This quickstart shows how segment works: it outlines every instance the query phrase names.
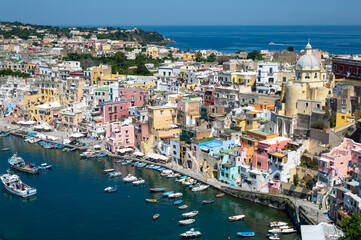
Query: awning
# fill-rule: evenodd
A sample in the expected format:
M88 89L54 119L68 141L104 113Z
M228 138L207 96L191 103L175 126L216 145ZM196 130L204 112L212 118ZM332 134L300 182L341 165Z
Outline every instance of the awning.
M84 135L80 133L75 133L71 135L70 136L70 137L75 138L79 138L84 137Z
M133 155L137 156L141 156L139 157L146 155L144 153L140 152L133 152Z

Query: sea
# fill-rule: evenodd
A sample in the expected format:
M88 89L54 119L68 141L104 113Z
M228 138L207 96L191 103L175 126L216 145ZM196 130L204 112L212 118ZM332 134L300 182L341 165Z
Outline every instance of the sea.
M248 51L259 50L282 51L290 46L294 47L296 51L303 50L309 40L313 48L321 49L323 51L327 51L332 54L361 54L361 26L137 26L148 31L157 31L167 38L177 42L169 45L183 50L188 50L195 51L201 49L207 49L215 50L227 53L233 53L240 50ZM130 28L128 26L123 28Z
M10 151L1 151L0 172L5 173L9 168L8 160L15 152L29 162L38 163L47 163L53 165L53 170L44 171L35 177L22 173L16 172L25 183L37 189L37 195L29 199L23 199L9 193L2 187L0 194L0 239L4 240L73 239L125 239L130 240L143 239L154 239L161 240L180 239L179 235L193 227L203 233L202 239L237 239L236 233L240 231L253 231L257 235L252 239L265 239L269 222L276 220L292 223L285 212L229 196L217 199L213 204L201 205L201 200L212 199L220 192L213 189L195 193L172 180L162 176L156 171L117 164L113 158L85 160L79 157L80 152L63 152L59 150L44 149L39 145L34 145L24 142L22 138L12 136L0 138L0 149L10 147ZM165 187L167 191L183 192L183 202L190 208L186 210L179 210L177 206L173 206L173 201L162 197L160 193L149 193L149 187ZM104 174L103 169L113 168L125 175L129 173L144 179L146 183L141 186L123 183L122 178L110 178ZM198 210L200 214L195 217L196 221L192 226L179 226L178 222L183 212ZM246 214L245 220L238 222L228 222L228 216ZM104 187L118 185L118 191L112 194L104 193ZM284 235L281 239L299 239L299 234ZM156 198L160 201L154 205L145 202L146 198ZM155 213L160 213L160 218L154 222L152 218Z

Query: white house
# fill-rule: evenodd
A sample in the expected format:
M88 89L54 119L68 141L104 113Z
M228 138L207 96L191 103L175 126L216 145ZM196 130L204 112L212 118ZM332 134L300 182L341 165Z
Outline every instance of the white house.
M278 77L279 67L279 63L277 62L268 62L262 61L257 63L257 72L256 85L256 89L257 93L269 94L273 94L277 91L278 87L277 83Z

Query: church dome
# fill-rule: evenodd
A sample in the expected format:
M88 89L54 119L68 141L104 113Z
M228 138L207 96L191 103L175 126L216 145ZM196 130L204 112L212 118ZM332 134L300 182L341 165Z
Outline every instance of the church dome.
M306 53L297 61L296 68L300 70L305 70L320 69L321 64L320 63L317 58L313 55L312 54L312 47L309 42L305 47Z

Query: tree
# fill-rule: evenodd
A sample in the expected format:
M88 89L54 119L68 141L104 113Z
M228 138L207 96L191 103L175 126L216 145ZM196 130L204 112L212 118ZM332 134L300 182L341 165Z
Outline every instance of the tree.
M353 213L351 217L346 219L342 222L342 227L343 233L346 235L341 239L348 240L359 240L361 235L361 214L359 213Z
M298 174L294 174L296 175L293 175L293 183L296 187L298 185L299 181Z
M311 128L319 129L322 130L326 128L326 126L324 122L322 121L319 121L311 123Z
M310 190L312 190L312 188L315 183L313 179L309 179L306 183L306 188Z
M293 52L294 51L294 47L293 46L289 46L288 49L288 51Z
M202 62L202 54L199 50L196 54L196 57L195 58L196 62Z
M251 59L255 61L256 60L261 60L263 59L261 53L259 51L255 50L251 51L253 52L248 53L247 58L247 59Z
M245 50L240 50L234 53L239 54L242 52L245 52Z
M207 58L207 62L215 62L216 59L216 55L213 53L211 53Z

